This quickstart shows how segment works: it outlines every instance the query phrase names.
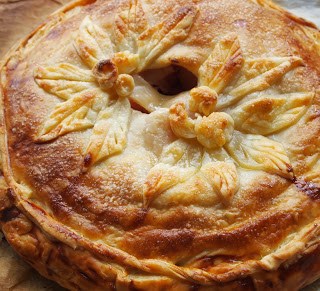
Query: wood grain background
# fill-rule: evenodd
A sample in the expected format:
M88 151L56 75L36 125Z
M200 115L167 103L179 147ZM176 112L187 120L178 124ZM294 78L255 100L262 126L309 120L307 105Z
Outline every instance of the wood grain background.
M28 34L40 24L46 17L48 15L71 0L0 0L0 58L9 50L12 45Z

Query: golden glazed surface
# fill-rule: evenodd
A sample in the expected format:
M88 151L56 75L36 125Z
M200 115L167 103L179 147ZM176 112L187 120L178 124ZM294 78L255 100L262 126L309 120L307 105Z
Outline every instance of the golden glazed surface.
M1 199L1 226L10 244L30 263L44 275L71 289L95 290L130 289L163 289L186 290L191 288L208 289L258 289L293 290L308 284L320 276L319 235L320 166L319 162L320 126L320 57L319 32L312 24L291 15L267 1L238 0L218 1L158 1L152 0L101 1L76 1L53 15L45 23L8 55L1 69L1 86L3 109L3 133L4 173L10 189ZM190 90L168 96L161 94L146 81L153 74L153 81L172 69L176 72L184 68L197 77L197 83ZM189 83L189 74L179 75L182 83Z

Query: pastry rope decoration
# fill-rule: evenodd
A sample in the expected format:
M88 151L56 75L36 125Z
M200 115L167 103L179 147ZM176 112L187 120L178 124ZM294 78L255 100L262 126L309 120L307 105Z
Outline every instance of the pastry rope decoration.
M75 48L81 59L88 69L83 69L68 63L45 67L39 67L35 72L35 79L38 85L46 91L57 96L64 101L56 106L42 126L36 138L37 142L47 142L67 133L93 128L89 143L85 153L85 163L87 167L123 150L127 142L127 133L130 122L131 109L128 97L132 94L135 84L131 74L136 74L147 68L149 64L175 44L186 38L197 13L197 9L191 6L186 6L179 9L162 22L153 26L149 25L139 1L135 0L130 2L127 10L123 11L116 16L113 40L104 29L96 24L87 16L81 23L78 34L74 42Z

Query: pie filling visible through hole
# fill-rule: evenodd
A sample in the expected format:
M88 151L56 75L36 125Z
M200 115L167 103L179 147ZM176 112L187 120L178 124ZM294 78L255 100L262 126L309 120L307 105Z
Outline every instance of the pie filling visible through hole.
M187 96L190 90L197 86L198 80L194 74L188 70L182 67L175 65L170 66L158 69L152 69L141 72L138 76L133 76L136 80L142 77L150 86L156 90L153 93L150 88L144 90L146 91L150 90L150 94L155 95L155 93L162 102L163 103L159 103L159 107L167 107L175 102L177 95L182 94L179 96ZM134 99L129 97L132 109L139 111L143 113L150 113L150 110L149 106L144 106L138 103ZM143 85L147 85L146 83Z
M160 69L148 70L140 73L140 76L145 80L161 94L171 96L176 95L183 92L188 91L197 86L198 81L196 76L186 69L179 66L174 65Z

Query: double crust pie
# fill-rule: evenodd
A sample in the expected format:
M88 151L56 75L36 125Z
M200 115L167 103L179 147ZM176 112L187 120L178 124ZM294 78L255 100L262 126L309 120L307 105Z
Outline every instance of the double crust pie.
M74 1L49 17L47 21L7 55L1 70L3 171L9 188L0 197L0 217L2 229L8 241L21 256L43 275L73 290L296 290L320 278L320 164L319 160L320 130L320 33L313 24L289 14L271 2L263 0L184 0L172 1L144 0L102 1Z

